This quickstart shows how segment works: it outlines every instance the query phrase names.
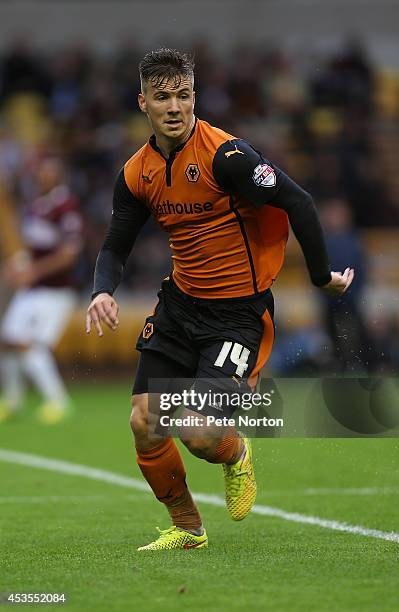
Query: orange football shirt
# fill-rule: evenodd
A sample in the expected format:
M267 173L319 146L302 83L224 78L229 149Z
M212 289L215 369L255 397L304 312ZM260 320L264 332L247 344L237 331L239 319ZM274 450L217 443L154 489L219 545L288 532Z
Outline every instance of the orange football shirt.
M244 297L263 292L269 288L277 276L282 266L288 233L288 217L284 210L270 206L255 207L243 197L223 189L215 179L213 171L213 161L216 153L221 145L237 138L201 120L196 120L196 124L189 139L172 153L167 161L153 140L145 144L124 166L125 181L134 197L146 205L162 229L168 232L173 264L173 279L177 286L184 292L194 297L212 299ZM232 143L231 149L223 155L239 154Z

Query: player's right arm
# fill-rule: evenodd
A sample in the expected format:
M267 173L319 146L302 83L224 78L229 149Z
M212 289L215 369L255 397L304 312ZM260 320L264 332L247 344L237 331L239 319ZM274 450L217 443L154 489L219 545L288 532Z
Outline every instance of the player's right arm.
M86 322L86 332L90 333L93 324L99 336L103 336L102 323L106 324L110 329L115 330L118 324L118 315L119 307L113 295L122 278L123 270L138 234L150 215L148 208L132 194L125 180L124 169L121 169L114 187L112 219L105 240L97 259L94 276L94 284L92 300L87 311Z
M348 267L343 273L331 271L323 232L312 197L283 172L254 149L245 141L237 138L224 143L217 151L213 161L213 173L220 186L232 193L240 195L257 208L268 205L285 210L295 235L302 249L312 283L328 294L333 295L340 295L348 289L354 277L354 270Z

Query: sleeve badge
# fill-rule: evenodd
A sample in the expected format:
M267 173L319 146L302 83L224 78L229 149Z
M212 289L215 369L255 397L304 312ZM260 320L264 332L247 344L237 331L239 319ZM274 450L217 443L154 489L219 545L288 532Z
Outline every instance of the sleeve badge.
M255 185L263 187L272 187L276 186L276 175L274 169L270 165L266 164L259 164L254 170L252 178Z

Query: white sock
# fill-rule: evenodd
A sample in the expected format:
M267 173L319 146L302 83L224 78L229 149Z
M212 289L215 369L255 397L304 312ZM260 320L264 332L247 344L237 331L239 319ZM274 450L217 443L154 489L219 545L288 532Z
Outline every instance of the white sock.
M68 401L68 395L51 350L47 347L43 345L34 345L26 351L23 357L23 365L25 371L46 401L55 403L64 409Z
M2 388L5 401L9 408L16 411L21 405L24 393L24 381L22 367L22 354L17 351L10 350L1 354L0 361L0 372Z
M194 529L192 530L184 529L180 527L178 529L185 531L192 534L196 536L201 536L203 535L205 530L204 529L202 525L200 528Z

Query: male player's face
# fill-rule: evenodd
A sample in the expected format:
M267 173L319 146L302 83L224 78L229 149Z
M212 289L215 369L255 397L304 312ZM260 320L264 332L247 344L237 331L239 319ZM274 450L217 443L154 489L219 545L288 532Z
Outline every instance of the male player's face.
M176 144L183 142L186 137L188 137L192 128L194 119L193 113L195 96L191 79L182 78L177 88L173 79L166 82L159 87L155 87L150 81L146 83L142 93L139 96L139 105L141 110L147 114L155 134L157 138L162 137L167 139L176 141Z

